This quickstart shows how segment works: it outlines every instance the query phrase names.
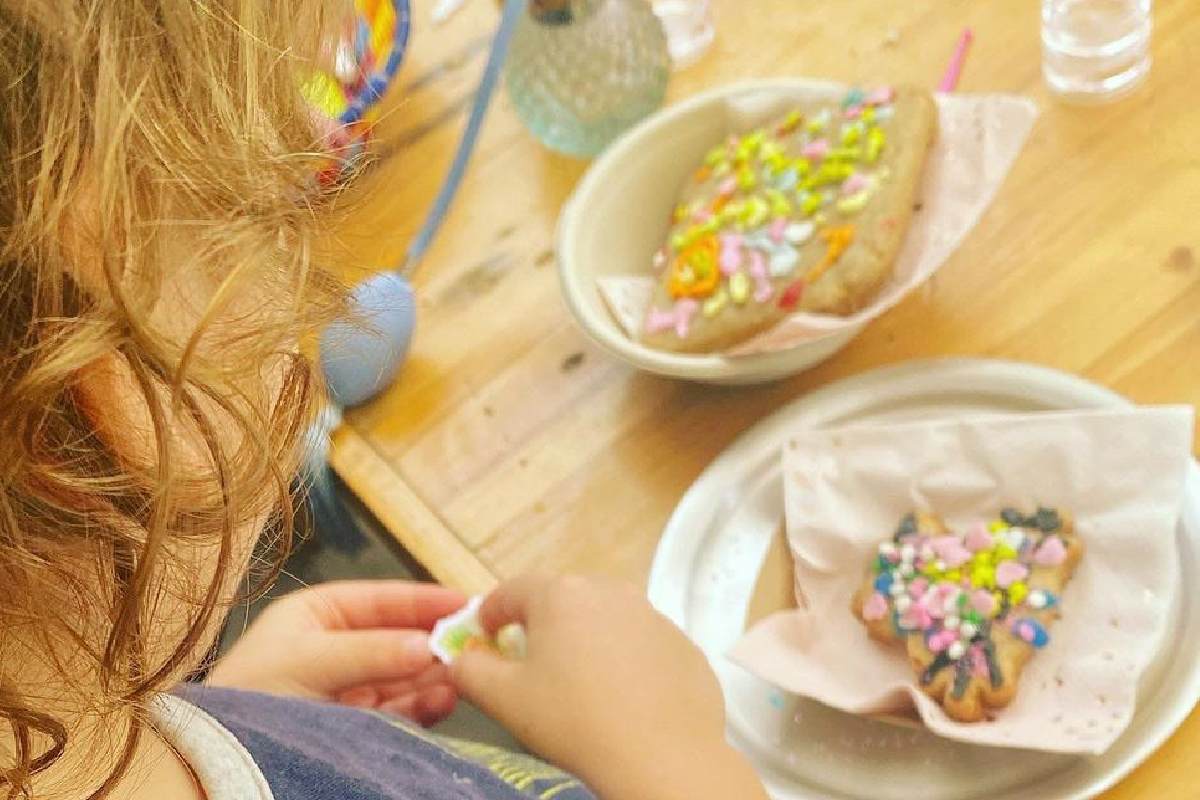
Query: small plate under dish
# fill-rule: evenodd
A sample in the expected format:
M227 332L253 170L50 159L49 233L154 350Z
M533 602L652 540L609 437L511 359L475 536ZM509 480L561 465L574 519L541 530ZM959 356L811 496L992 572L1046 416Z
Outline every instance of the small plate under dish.
M751 757L775 800L850 798L948 800L1071 800L1093 797L1117 782L1166 740L1200 699L1200 597L1191 587L1200 569L1200 469L1193 464L1178 533L1179 579L1170 659L1159 658L1146 675L1133 722L1112 748L1101 756L1076 756L983 747L945 740L926 731L848 715L805 699L787 698L724 657L744 631L747 612L766 555L780 529L784 505L778 448L790 431L800 427L925 420L955 416L1128 406L1122 397L1077 377L1032 365L980 360L922 361L875 371L834 384L786 406L742 435L706 469L684 496L667 525L654 559L648 590L650 601L685 631L707 654L726 692L730 739Z

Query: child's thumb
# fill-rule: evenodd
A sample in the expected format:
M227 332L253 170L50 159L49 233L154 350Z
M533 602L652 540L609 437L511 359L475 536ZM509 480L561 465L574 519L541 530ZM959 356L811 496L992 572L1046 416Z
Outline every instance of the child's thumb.
M460 694L502 724L509 722L514 709L519 708L522 685L520 678L521 662L507 658L487 649L470 649L461 653L452 666L451 671L452 678Z

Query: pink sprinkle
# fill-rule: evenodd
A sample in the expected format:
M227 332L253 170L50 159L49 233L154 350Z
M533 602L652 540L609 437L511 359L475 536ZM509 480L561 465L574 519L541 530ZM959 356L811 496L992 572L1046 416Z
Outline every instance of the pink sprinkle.
M761 251L751 248L749 272L756 285L754 299L759 303L764 303L770 300L774 293L774 289L769 279L765 259Z
M931 651L935 653L941 652L949 648L958 638L958 632L944 629L931 636L928 642L928 646Z
M1023 579L1028 576L1029 570L1026 566L1015 561L1003 561L997 566L995 572L996 584L1002 588L1006 588L1012 584Z
M928 611L920 605L914 604L903 615L900 620L902 627L909 629L924 630L932 626L932 619Z
M742 238L740 234L734 233L722 233L720 237L720 246L719 265L723 275L730 276L740 269L742 262Z
M981 589L974 592L971 598L971 605L975 610L984 615L991 615L995 609L996 601L992 594L985 590Z
M777 244L782 244L789 221L786 217L777 217L771 224L768 231L770 238Z
M861 117L862 111L862 105L854 105L845 109L844 113L845 119L857 119Z
M1032 625L1028 624L1028 622L1021 622L1016 627L1016 631L1020 638L1031 644L1036 636L1036 632Z
M675 330L678 337L682 339L687 337L689 331L691 319L700 307L699 301L691 298L682 298L676 302L675 309Z
M874 90L866 96L864 100L865 104L872 106L886 105L892 102L895 96L895 91L893 87L889 86L884 86Z
M955 536L938 537L932 541L932 547L939 558L951 569L957 568L971 559L972 553L964 547L960 539Z
M1034 554L1034 562L1041 566L1057 566L1063 563L1066 557L1066 549L1059 537L1051 536L1045 539Z
M986 524L981 521L976 521L969 526L964 542L967 549L973 552L989 549L992 545L992 538L988 531Z
M737 191L737 181L735 177L729 177L719 185L718 192L720 196L731 196Z
M976 644L971 648L970 652L972 663L972 670L975 676L987 678L990 673L984 653L981 645Z
M706 223L712 219L714 215L709 209L699 209L693 216L693 221L700 224Z
M668 330L676 326L676 316L674 310L668 311L664 311L652 307L648 314L645 326L646 331L651 334L658 333Z
M925 594L928 587L928 580L924 577L918 577L911 582L908 587L908 592L913 599L920 599Z
M843 195L853 195L867 188L870 184L869 179L861 173L855 172L848 177L843 183L841 188Z
M880 592L874 592L863 605L862 614L864 620L871 621L882 619L886 616L888 609L888 604L886 599Z
M817 139L805 145L802 151L802 155L806 158L813 159L823 159L828 153L831 147L827 139Z

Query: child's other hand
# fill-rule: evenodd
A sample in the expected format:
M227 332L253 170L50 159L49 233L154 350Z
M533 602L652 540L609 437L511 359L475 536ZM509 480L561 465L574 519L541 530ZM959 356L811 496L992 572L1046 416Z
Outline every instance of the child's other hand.
M748 800L765 797L760 783L744 760L724 740L724 705L721 689L703 654L631 587L579 578L544 579L531 577L504 584L483 602L479 615L486 630L493 635L504 625L515 622L525 626L527 657L512 661L485 650L465 651L452 668L459 691L497 719L533 751L577 775L605 800L664 800L668 798L714 798Z
M428 643L428 631L438 619L462 607L467 599L457 592L434 585L391 581L351 581L328 583L297 591L271 603L212 670L208 684L337 702L399 714L427 725L439 721L452 711L458 697L445 667L435 662Z

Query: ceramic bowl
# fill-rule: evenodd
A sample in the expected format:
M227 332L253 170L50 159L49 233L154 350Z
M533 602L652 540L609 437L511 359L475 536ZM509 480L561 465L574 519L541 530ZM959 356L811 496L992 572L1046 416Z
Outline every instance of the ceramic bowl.
M861 325L782 351L733 357L716 354L677 354L650 348L630 338L616 322L599 291L597 279L608 275L648 274L652 255L661 243L681 185L710 148L730 133L739 132L747 109L764 119L785 111L796 98L818 91L841 92L837 85L801 79L768 79L732 84L703 93L656 113L622 136L593 163L566 204L559 219L556 248L559 277L567 306L585 332L605 350L639 369L676 378L719 384L750 384L780 379L813 367L843 349L866 325Z

